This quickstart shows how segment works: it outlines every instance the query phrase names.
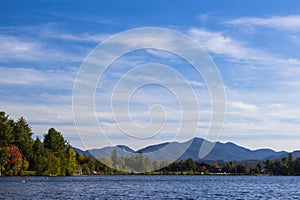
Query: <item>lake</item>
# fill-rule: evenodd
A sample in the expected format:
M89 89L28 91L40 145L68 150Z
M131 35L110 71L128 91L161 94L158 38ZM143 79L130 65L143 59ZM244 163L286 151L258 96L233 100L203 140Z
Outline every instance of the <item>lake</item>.
M192 176L128 176L113 175L109 176L84 176L62 177L0 177L0 199L175 199L255 199L300 199L300 177L286 176Z

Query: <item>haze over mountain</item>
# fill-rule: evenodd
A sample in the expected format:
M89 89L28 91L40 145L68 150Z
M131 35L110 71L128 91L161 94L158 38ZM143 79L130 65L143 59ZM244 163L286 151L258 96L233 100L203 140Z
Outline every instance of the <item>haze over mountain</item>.
M202 159L199 159L199 152L202 145L205 139L199 138L195 138L188 141L182 143L176 142L169 142L153 145L151 145L136 151L124 145L119 145L112 147L106 147L98 149L94 149L83 151L79 149L75 148L73 149L77 152L88 156L92 156L96 158L105 157L111 157L112 153L115 148L119 156L130 156L135 155L140 152L143 152L145 156L149 157L152 160L162 160L166 161L175 160L180 160L190 158L197 161L201 160L210 162L213 161L257 161L270 159L271 160L281 159L283 157L288 155L288 152L282 151L277 152L271 149L265 149L251 150L235 144L230 142L224 143L219 142L215 142L214 148L209 152L209 154ZM294 157L300 157L300 151L294 151L293 153ZM178 155L182 155L179 158ZM207 141L205 142L212 143Z

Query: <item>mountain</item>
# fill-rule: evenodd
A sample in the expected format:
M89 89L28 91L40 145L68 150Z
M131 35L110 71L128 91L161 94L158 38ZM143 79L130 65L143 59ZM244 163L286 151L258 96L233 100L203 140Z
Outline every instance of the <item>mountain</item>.
M215 142L212 150L203 159L199 159L199 152L203 142L207 142L209 144L214 144L208 141L201 138L194 138L190 140L182 143L176 142L170 142L147 146L147 147L140 149L136 151L124 145L119 145L112 147L106 147L99 149L94 149L85 151L75 148L73 149L79 153L87 155L91 155L97 158L104 157L111 157L113 150L116 150L119 156L130 156L135 155L139 152L143 152L144 156L148 157L152 160L162 160L166 161L175 160L180 160L184 159L191 158L198 161L200 160L209 162L210 161L255 161L271 159L270 160L280 159L285 156L288 157L288 152L284 151L277 152L273 150L269 149L264 149L252 150L242 147L230 142L227 143ZM300 157L300 151L296 151L292 153L294 157ZM181 155L178 159L177 155Z
M111 147L105 147L100 149L96 149L88 150L88 152L96 158L105 157L111 157L113 150L116 150L119 157L120 156L129 156L134 155L135 151L128 147L124 145L117 145L119 146Z
M289 154L290 153L285 152L284 154L277 156L279 155L275 156L277 155L270 156L265 158L265 160L280 160L284 157L288 158ZM293 157L293 158L297 158L300 157L300 151L295 151L291 152L291 153Z

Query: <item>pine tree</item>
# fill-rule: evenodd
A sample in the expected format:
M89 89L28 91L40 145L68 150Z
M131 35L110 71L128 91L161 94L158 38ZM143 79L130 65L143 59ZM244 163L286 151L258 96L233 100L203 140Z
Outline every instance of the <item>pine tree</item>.
M5 112L0 112L0 146L3 147L7 146L12 144L13 140L13 127L14 123L12 119L11 121L8 116L8 115L5 114Z

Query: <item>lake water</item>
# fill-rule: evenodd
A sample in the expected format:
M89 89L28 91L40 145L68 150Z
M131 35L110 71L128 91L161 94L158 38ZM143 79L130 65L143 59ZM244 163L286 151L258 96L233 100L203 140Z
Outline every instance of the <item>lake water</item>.
M76 176L73 177L0 177L0 199L213 199L300 199L300 177L254 176Z

